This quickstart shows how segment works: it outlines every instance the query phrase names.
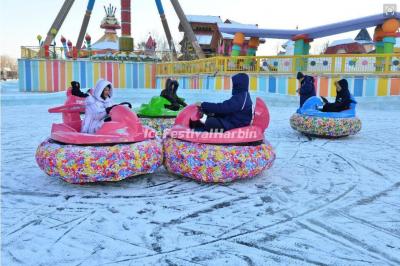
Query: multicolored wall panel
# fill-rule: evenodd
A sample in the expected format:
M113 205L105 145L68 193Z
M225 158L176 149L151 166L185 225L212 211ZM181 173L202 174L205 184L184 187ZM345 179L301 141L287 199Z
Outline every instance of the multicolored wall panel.
M400 96L400 77L361 76L355 76L332 77L328 76L315 76L316 93L321 96L332 97L336 96L336 90L334 85L335 81L345 77L348 80L350 92L357 97L382 96ZM249 88L251 92L257 92L270 94L293 95L297 95L296 91L299 86L299 82L293 76L281 75L250 74L250 81ZM231 76L227 75L195 75L191 76L176 76L181 89L199 89L220 91L224 90L228 90L232 87L231 80ZM156 76L156 89L163 89L165 85L166 77Z
M19 83L20 91L35 92L53 92L62 91L69 87L72 80L80 81L82 88L92 88L100 78L108 79L117 88L128 88L133 89L138 88L161 89L165 87L166 76L156 76L156 67L154 63L132 62L110 62L81 60L74 61L62 60L21 59L18 61ZM323 96L336 96L334 81L345 77L349 83L349 90L357 97L384 96L400 96L400 76L394 76L390 77L365 75L350 75L342 77L315 76L316 94ZM269 94L296 95L299 83L293 76L274 74L250 74L250 82L249 87L250 91ZM182 89L208 90L223 91L230 90L232 86L231 75L227 74L219 75L201 75L176 76Z
M20 91L35 92L54 92L63 91L70 86L70 82L74 80L81 82L81 88L92 88L96 83L98 79L103 78L108 80L113 83L116 88L156 88L156 81L155 74L156 68L153 63L131 62L105 62L82 60L73 61L59 60L21 59L20 59L18 62L19 76L19 85Z

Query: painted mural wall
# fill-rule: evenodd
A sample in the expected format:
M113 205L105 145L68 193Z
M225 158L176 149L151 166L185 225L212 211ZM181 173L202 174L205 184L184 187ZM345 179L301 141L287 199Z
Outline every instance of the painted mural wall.
M391 77L367 76L358 75L356 76L346 76L336 77L324 76L314 76L315 80L315 86L317 89L317 95L324 96L336 96L336 92L334 82L342 78L346 78L349 83L349 91L357 97L370 96L400 96L400 75ZM281 94L286 95L296 95L296 91L299 86L298 82L294 76L282 75L271 75L260 74L256 75L250 75L250 91ZM228 90L232 87L230 75L219 76L205 75L197 75L195 76L184 76L176 77L180 84L180 88L185 89L197 89L214 90L218 91L223 90ZM165 83L166 77L156 77L157 88L163 88Z
M112 82L115 88L127 88L132 89L139 88L160 89L164 87L166 76L156 76L156 69L154 63L132 62L100 62L83 60L79 61L26 59L19 59L19 87L21 91L32 92L54 92L63 91L70 86L70 81L75 80L80 81L82 88L92 88L98 79L103 78ZM371 96L400 96L400 72L399 75L386 76L356 75L351 75L339 77L323 76L315 76L315 83L317 90L317 95L326 96L335 96L334 82L341 78L346 78L349 83L349 89L356 97ZM293 75L263 74L250 74L250 91L287 95L295 95L299 84ZM181 89L199 89L220 91L231 89L231 75L193 75L191 76L177 76Z
M73 61L61 60L19 59L18 63L19 71L19 85L20 91L35 92L54 92L63 91L70 86L70 82L74 80L81 82L81 88L89 88L93 87L98 79L103 78L108 80L113 83L114 87L119 88L156 88L155 77L155 65L150 63L134 62L101 62L82 60Z

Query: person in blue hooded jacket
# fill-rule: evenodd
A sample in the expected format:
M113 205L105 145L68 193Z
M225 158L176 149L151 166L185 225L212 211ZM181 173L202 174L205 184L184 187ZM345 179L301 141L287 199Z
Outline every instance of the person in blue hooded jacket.
M209 131L221 132L230 130L235 128L244 127L250 125L252 118L252 101L248 90L249 84L249 76L243 72L232 76L232 83L233 85L231 98L221 103L213 103L209 102L197 103L204 116L198 121L191 121L190 127L199 131Z
M301 72L298 72L297 75L297 79L299 80L300 84L300 89L299 87L298 92L300 95L300 108L302 107L305 101L309 98L313 96L316 96L316 92L314 84L314 78L310 76L305 75Z

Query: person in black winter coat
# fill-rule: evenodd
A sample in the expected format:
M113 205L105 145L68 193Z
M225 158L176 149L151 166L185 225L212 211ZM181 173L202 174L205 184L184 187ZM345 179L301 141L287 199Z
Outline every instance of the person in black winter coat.
M175 111L177 111L180 109L180 105L184 107L188 105L181 99L177 96L177 92L179 85L179 84L176 80L172 80L168 78L166 82L166 84L165 88L161 93L160 97L161 96L168 100L172 104L166 105L165 104L165 108Z
M72 81L71 84L72 89L71 91L72 95L82 98L85 98L89 96L89 93L83 93L80 89L80 83L76 81Z
M249 84L249 76L244 73L240 73L233 76L232 79L233 86L231 98L221 103L211 103L209 102L197 103L201 111L204 115L200 121L191 121L190 126L192 128L199 131L214 131L221 132L230 130L235 128L244 127L250 125L252 118L252 101L248 90Z
M325 103L322 109L323 112L340 112L350 108L350 104L352 103L351 96L348 87L348 83L346 79L342 79L334 83L335 84L337 93L336 98L334 103L329 103L327 99L323 97L321 97Z
M297 75L297 79L299 80L300 84L300 89L299 87L298 92L300 95L300 108L302 107L305 101L309 98L313 96L316 96L316 92L314 84L314 78L310 76L305 75L301 72L298 72Z

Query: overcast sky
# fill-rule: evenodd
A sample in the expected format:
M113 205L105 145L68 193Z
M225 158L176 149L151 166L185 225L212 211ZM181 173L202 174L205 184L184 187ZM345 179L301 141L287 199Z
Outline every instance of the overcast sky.
M301 29L377 14L382 12L384 4L399 2L392 0L334 0L330 1L318 0L276 0L272 1L264 0L180 0L181 6L187 15L213 15L220 16L224 20L228 18L242 23L257 24L262 28L293 29L297 26ZM1 19L1 33L0 54L8 54L18 58L20 54L20 46L33 46L37 45L36 35L40 34L44 38L63 3L65 0L38 0L34 1L20 0L0 0ZM150 31L164 37L162 26L154 0L132 0L132 33L136 43L147 38ZM59 32L75 44L86 8L88 0L76 0L68 16ZM105 14L102 6L111 3L117 7L117 18L120 19L120 0L97 0L92 15L88 30L93 42L100 38L103 34L103 30L99 28L100 23ZM178 30L178 19L169 0L162 0L174 40L180 41L183 36ZM326 42L346 38L354 38L357 32L349 32L347 33L316 40L312 46L311 52L316 52ZM260 47L260 54L267 55L275 54L278 45L282 44L285 40L267 39L266 43ZM60 34L56 38L56 42L60 45ZM373 29L368 29L371 35Z

